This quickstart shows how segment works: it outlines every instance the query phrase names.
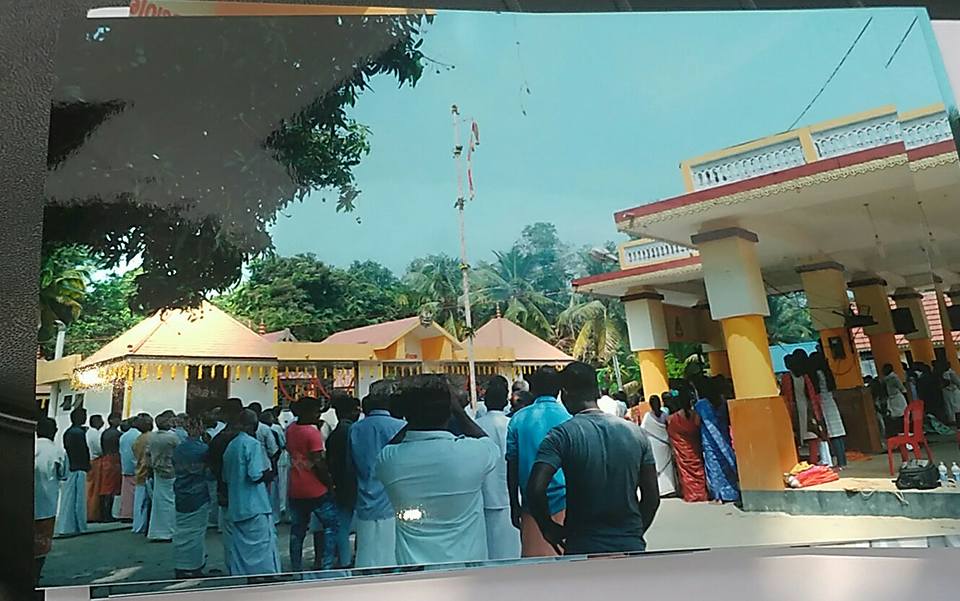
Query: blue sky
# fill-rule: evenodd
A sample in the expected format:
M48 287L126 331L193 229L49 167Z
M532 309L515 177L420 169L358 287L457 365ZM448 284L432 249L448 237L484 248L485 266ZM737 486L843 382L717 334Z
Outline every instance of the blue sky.
M430 59L456 67L429 69L415 88L400 88L387 77L376 78L350 115L372 129L372 150L355 172L361 193L355 214L335 214L331 203L319 203L320 192L281 214L272 231L278 253L313 252L329 263L345 266L355 259L374 259L401 273L412 258L436 251L458 255L455 167L452 158L451 103L479 123L481 143L473 163L478 196L466 209L470 262L492 258L491 250L508 248L527 224L537 221L555 222L562 239L574 246L622 239L615 231L612 212L684 192L678 162L702 153L788 129L829 76L869 17L874 19L844 65L799 125L813 123L891 103L907 110L943 101L920 24L914 27L889 67L885 67L917 13L911 9L833 11L568 15L525 15L442 12L424 32L423 50Z

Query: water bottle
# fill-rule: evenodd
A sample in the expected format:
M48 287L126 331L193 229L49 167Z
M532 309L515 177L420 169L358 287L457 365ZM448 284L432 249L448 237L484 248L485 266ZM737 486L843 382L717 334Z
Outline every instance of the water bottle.
M948 482L948 470L944 463L941 461L938 467L939 479L941 486L947 486Z
M953 477L954 481L954 485L960 487L960 466L958 466L957 462L953 462L952 465L951 470Z

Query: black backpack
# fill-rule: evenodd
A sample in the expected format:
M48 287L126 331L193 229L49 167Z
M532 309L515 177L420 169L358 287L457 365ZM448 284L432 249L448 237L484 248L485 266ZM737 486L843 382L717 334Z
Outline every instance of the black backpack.
M937 489L940 485L938 469L933 463L925 460L915 460L915 459L902 466L895 482L897 489L902 490L916 489L921 490Z

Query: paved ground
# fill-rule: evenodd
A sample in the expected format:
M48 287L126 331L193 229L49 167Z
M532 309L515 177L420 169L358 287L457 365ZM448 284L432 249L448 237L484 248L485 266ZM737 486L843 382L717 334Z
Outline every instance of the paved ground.
M876 539L952 535L960 536L960 520L914 520L902 518L789 516L784 514L743 512L730 505L686 504L676 499L666 499L648 538L649 550L664 550L767 545L787 546L860 541ZM66 539L56 539L43 572L42 585L103 584L136 581L172 579L172 545L163 543L151 543L125 529L104 531ZM212 528L206 536L210 568L223 570L223 554L219 534ZM282 524L280 531L280 548L284 570L290 568L287 550L288 528ZM304 565L312 564L312 542L307 537Z
M885 454L871 456L866 460L850 462L847 470L843 472L843 477L868 478L879 478L892 479L889 473L887 455ZM954 436L929 435L929 440L935 463L943 461L949 469L952 462L960 463L960 449ZM900 460L899 454L894 452L894 466L896 470L899 466ZM921 453L922 457L926 458L925 454Z

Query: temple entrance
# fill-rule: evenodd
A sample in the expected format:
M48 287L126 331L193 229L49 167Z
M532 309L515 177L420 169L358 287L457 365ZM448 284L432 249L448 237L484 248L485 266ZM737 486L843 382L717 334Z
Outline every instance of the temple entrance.
M204 373L200 376L198 369L203 369L204 366L187 366L188 373L186 399L186 412L192 416L199 416L223 402L228 397L228 383L225 370L216 370L204 369Z

